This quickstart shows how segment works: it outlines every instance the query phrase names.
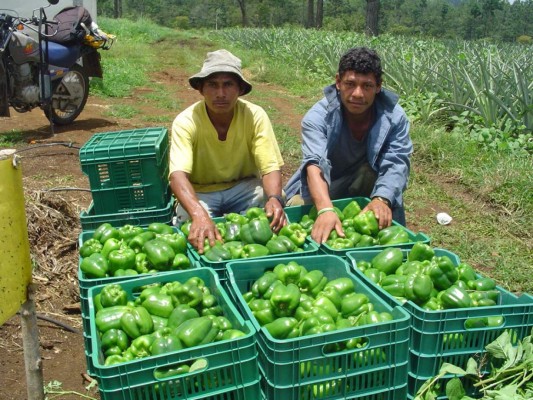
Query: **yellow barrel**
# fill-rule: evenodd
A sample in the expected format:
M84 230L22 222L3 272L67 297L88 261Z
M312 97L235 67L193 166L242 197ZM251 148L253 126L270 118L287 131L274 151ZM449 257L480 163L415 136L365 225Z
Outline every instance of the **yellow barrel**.
M20 161L17 157L14 149L0 150L0 326L15 314L26 300L27 294L27 287L31 281L31 261L26 219L24 195L22 183L22 174Z

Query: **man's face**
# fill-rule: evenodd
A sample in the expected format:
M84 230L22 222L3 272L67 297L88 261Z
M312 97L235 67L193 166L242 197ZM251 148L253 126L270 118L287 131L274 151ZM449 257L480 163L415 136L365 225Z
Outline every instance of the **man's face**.
M218 73L211 75L205 79L200 89L200 92L204 97L208 110L213 113L218 114L223 114L232 112L238 98L242 93L239 80L234 74L228 73Z
M341 78L337 73L336 80L336 86L340 93L342 103L348 113L357 116L364 115L371 107L377 94L378 94L381 89L381 85L377 83L375 75L371 73L364 74L353 71L347 71Z

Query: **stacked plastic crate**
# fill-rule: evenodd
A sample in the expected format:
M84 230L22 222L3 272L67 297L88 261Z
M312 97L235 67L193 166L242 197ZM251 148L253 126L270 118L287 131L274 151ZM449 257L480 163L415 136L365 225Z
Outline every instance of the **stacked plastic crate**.
M80 213L82 232L79 238L80 247L102 223L109 223L116 228L127 224L138 226L146 226L153 222L171 223L173 212L173 199L169 186L168 176L169 160L169 141L167 129L159 127L98 133L92 136L82 147L79 153L81 168L88 178L93 199L87 210ZM92 346L89 327L88 290L93 286L109 283L128 278L107 277L99 279L90 279L78 268L81 310L84 333L85 350L89 374L93 372L91 361Z

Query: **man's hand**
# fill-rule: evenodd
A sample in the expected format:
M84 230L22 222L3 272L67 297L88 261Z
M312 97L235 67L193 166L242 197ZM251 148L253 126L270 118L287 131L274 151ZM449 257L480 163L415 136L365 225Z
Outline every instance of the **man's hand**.
M204 254L204 247L205 239L207 238L210 246L214 246L216 241L222 241L222 237L211 218L205 213L205 216L201 216L192 219L192 221L189 233L188 239L193 246L197 249L199 254Z
M378 225L380 230L385 228L391 226L392 222L392 210L384 201L374 198L361 212L369 211L369 210L373 211L375 215L378 220Z
M271 220L270 225L271 229L276 233L285 225L287 224L287 221L285 213L281 203L274 197L270 197L265 205L266 216Z
M345 237L342 227L342 224L336 212L332 211L327 211L318 216L316 219L312 229L311 236L314 241L320 244L324 243L328 238L332 230L336 230L338 235L341 237Z

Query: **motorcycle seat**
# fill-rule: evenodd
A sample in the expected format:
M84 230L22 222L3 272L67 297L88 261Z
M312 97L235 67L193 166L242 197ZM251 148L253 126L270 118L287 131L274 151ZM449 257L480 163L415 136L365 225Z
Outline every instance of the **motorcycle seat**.
M73 67L72 66L80 56L80 45L67 46L57 43L48 41L49 51L49 59L48 61L50 65L67 68Z

